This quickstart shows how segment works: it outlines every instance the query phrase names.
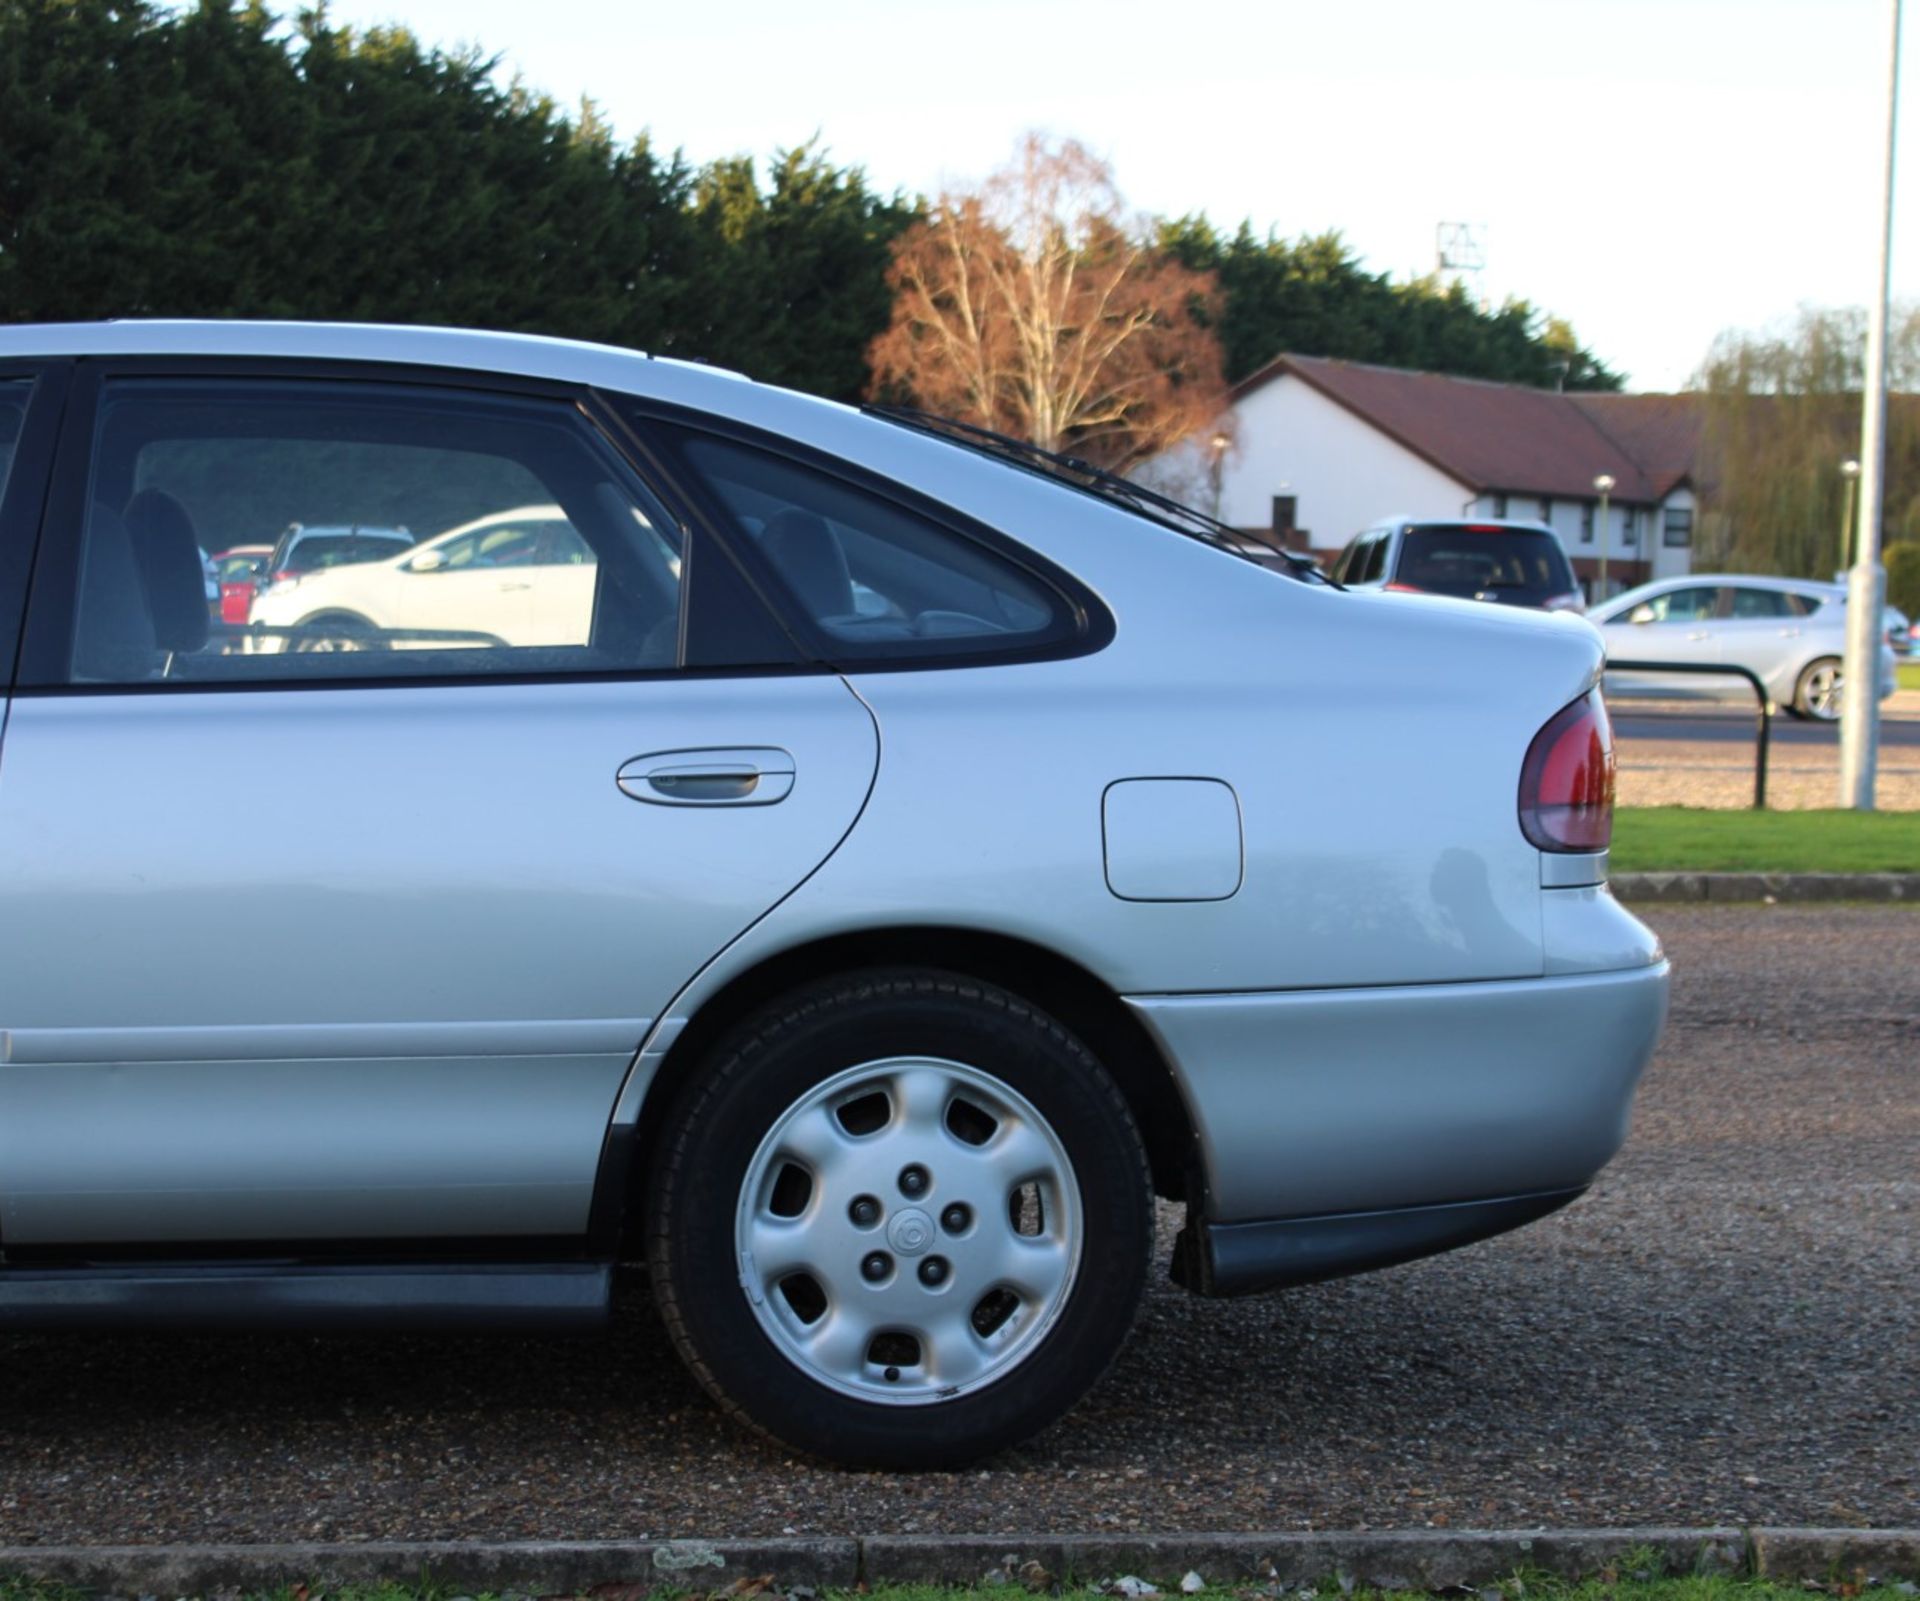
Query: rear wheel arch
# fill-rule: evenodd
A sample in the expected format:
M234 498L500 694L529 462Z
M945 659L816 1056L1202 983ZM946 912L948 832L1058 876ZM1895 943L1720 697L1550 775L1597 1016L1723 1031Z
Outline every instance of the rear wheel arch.
M365 615L343 606L328 606L300 618L292 627L301 629L326 625L345 626L367 631L376 631L379 625Z
M1004 935L942 927L895 927L832 936L774 954L735 977L703 1003L671 1047L645 1091L634 1133L633 1158L626 1180L626 1230L630 1239L639 1225L641 1200L676 1098L731 1029L781 997L826 978L849 976L872 969L930 968L997 985L1055 1019L1081 1041L1115 1079L1143 1136L1156 1192L1171 1199L1186 1199L1194 1176L1197 1150L1192 1122L1175 1077L1157 1044L1115 991L1084 967L1042 946Z

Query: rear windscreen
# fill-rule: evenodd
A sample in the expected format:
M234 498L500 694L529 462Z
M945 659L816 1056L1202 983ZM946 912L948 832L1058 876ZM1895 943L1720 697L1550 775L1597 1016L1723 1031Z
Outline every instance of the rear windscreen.
M1410 528L1405 534L1393 578L1421 590L1464 598L1497 593L1508 600L1524 596L1541 599L1568 593L1576 588L1565 554L1556 538L1544 532L1440 525Z

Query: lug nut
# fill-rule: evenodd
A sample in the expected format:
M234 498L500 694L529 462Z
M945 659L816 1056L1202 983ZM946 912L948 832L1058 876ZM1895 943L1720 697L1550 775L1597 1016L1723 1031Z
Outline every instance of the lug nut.
M950 1233L960 1233L966 1230L971 1221L971 1211L966 1205L956 1202L947 1206L940 1215L940 1225L943 1230Z
M916 1164L904 1168L899 1175L898 1184L902 1193L911 1198L919 1197L927 1191L930 1182L927 1170Z
M929 1288L935 1288L945 1283L949 1275L949 1267L945 1259L937 1256L928 1258L921 1263L918 1271L921 1282Z
M869 1227L878 1222L881 1214L881 1207L876 1198L869 1196L859 1196L852 1201L849 1210L850 1219L856 1226Z
M886 1253L876 1251L868 1254L862 1261L861 1270L863 1277L869 1282L877 1282L886 1278L890 1270L890 1260Z

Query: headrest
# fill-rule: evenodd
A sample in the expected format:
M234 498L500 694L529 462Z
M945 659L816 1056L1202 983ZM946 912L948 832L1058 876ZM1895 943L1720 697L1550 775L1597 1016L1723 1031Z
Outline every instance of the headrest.
M851 616L855 610L851 578L843 547L825 520L816 514L790 507L769 518L760 537L760 547L804 607L815 619Z
M207 639L209 612L204 568L191 518L182 503L163 491L148 489L134 495L122 513L143 580L157 646L164 651L188 653L202 649Z
M97 503L89 515L74 639L73 668L76 679L89 682L124 683L145 681L153 675L156 641L143 582L125 523L116 513Z

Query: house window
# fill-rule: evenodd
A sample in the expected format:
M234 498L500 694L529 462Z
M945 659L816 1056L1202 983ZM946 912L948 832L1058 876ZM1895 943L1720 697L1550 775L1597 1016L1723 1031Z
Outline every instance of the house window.
M1595 536L1595 507L1590 503L1582 506L1579 538L1582 544L1592 544Z
M1504 494L1497 494L1492 497L1492 510L1491 515L1495 518L1505 518L1508 514L1508 497Z
M1636 542L1636 515L1631 509L1623 508L1621 513L1622 527L1622 546L1633 547Z
M1540 501L1540 521L1551 527L1552 521L1553 502L1551 498L1543 496Z
M1271 499L1272 515L1272 533L1282 539L1293 532L1297 525L1297 497L1290 495L1273 495Z
M1669 507L1664 510L1663 525L1663 545L1670 548L1682 548L1690 546L1693 526L1693 510L1686 507Z

